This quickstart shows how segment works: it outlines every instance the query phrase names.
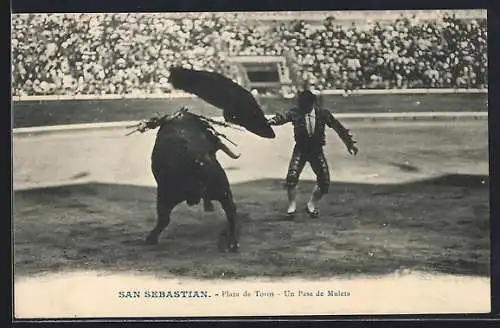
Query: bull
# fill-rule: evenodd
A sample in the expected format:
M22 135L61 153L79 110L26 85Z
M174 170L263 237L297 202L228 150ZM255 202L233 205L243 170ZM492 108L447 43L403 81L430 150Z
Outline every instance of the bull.
M187 108L183 108L174 114L148 120L139 124L137 131L144 132L148 129L158 128L156 138L151 157L151 169L157 185L156 207L157 217L156 224L145 239L148 244L156 244L160 235L169 224L173 209L178 205L185 202L190 206L196 205L203 201L204 211L213 211L213 201L218 201L224 210L227 220L227 224L221 233L219 243L219 250L233 252L237 251L239 247L239 222L231 188L226 174L216 157L216 153L221 150L234 160L240 156L231 151L221 140L218 133L212 126L208 118L189 112Z
M226 123L219 122L190 112L186 108L182 108L172 115L167 115L140 123L135 131L143 132L149 129L159 127L151 158L151 168L157 184L157 221L155 226L147 236L146 242L152 244L157 243L160 235L169 223L172 210L179 204L185 201L190 207L203 201L205 211L213 210L212 201L218 201L224 210L227 220L227 226L223 229L219 242L219 249L234 252L239 248L239 222L229 182L225 172L216 157L217 151L221 150L234 159L239 158L218 137L223 136L214 129L212 123L227 126L235 124L263 138L274 138L275 134L264 115L263 110L250 92L227 77L216 72L200 71L171 66L169 80L173 87L195 95L212 105L223 110L223 116Z

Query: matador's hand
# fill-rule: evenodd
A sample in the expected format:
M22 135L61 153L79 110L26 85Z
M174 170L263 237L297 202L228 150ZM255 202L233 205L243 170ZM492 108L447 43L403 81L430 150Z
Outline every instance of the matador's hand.
M356 145L352 144L347 146L348 152L352 155L357 155L358 151L358 147ZM356 141L352 142L355 143L355 142Z
M349 153L354 156L357 155L358 151L358 147L356 145L357 142L349 132L349 137L346 141L345 144Z
M351 155L357 155L358 151L358 147L356 145L357 141L354 138L350 131L351 130L345 129L341 134L341 138L345 145L348 151Z

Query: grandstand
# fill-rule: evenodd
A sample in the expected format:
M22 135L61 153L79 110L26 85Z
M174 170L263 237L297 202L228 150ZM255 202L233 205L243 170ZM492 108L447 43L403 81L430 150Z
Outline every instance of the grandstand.
M333 12L215 14L211 13L57 14L19 14L12 17L12 92L14 96L47 95L120 94L163 94L173 92L168 82L168 68L173 65L183 65L191 68L219 71L250 87L254 86L275 90L277 84L285 85L300 79L319 89L468 88L486 88L488 81L487 64L487 25L484 11L425 11L418 13L412 12ZM292 64L289 57L290 52L295 56ZM290 72L293 65L298 67ZM252 80L256 75L259 81Z

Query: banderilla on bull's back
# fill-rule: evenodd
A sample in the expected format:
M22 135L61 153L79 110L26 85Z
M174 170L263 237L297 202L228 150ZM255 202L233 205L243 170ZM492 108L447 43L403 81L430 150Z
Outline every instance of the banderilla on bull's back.
M145 131L156 128L162 124L162 122L170 120L180 116L189 111L188 107L183 107L172 114L163 114L157 113L157 115L151 118L142 121L137 124L125 127L128 129L133 128L135 129L126 134L126 137L136 132L144 133ZM206 122L214 133L219 136L227 140L236 146L234 142L229 139L223 134L214 129L210 124L218 125L223 127L227 127L239 130L244 131L243 129L234 125L224 122L217 121L207 117L197 114L190 112L190 114Z
M188 112L190 110L186 107L182 107L177 111L172 114L163 114L157 113L157 115L151 118L142 121L135 125L125 127L128 128L135 128L125 135L128 136L136 132L144 133L145 131L157 128L163 123L167 121L182 117L183 114ZM214 120L207 117L189 112L189 114L197 118L205 124L205 128L207 129L217 137L220 137L226 140L236 147L237 147L237 144L231 140L225 135L216 130L212 125L212 124L225 127L228 127L243 131L243 129L228 123ZM220 142L219 147L229 156L234 159L240 158L240 155L233 153L227 146Z
M181 109L172 114L163 114L157 113L157 115L146 120L141 121L137 124L125 127L128 129L133 128L135 129L126 134L126 137L136 132L144 133L145 131L159 127L162 123L162 122L173 119L179 116L188 111L187 107L182 107Z

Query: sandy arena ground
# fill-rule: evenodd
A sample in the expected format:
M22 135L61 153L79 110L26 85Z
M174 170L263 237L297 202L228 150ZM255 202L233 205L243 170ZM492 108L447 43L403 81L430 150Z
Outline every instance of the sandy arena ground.
M22 193L38 187L88 183L93 182L149 187L155 187L149 167L149 159L154 139L154 132L124 137L125 130L112 129L61 133L49 135L14 137L14 188L16 192L14 202L15 247L20 251L32 252L35 260L16 262L15 293L15 310L17 318L42 317L176 316L270 315L287 314L364 314L488 312L490 307L490 291L489 278L430 272L423 273L412 270L399 270L382 276L368 271L366 275L331 275L327 277L300 277L299 271L284 278L256 278L248 261L248 278L244 272L229 280L223 277L201 280L186 276L149 274L145 263L141 274L111 270L93 265L68 271L59 265L58 270L47 269L37 273L33 270L44 261L43 252L47 246L41 238L57 238L59 232L49 235L54 227L61 227L57 221L62 212L50 212L50 204L37 203ZM487 121L448 122L378 123L345 122L359 140L360 152L357 157L349 156L340 142L332 132L328 133L328 145L325 150L330 164L333 191L324 202L323 211L330 216L329 207L336 204L336 184L396 185L430 179L450 174L488 176ZM244 185L260 179L283 180L291 150L291 127L276 128L276 140L265 140L249 134L227 129L221 130L240 146L236 149L243 154L237 161L218 155L232 184ZM185 290L205 290L214 295L225 290L242 293L247 289L253 296L233 298L214 296L210 299L120 299L117 291L172 290L181 288ZM285 297L284 290L296 291L347 291L350 297ZM257 249L265 255L266 249L261 249L256 236L247 236L247 246L240 256L249 258ZM333 255L323 245L315 248L293 248L306 257ZM275 197L272 210L278 215L284 206L284 191L276 188L265 197ZM184 210L191 230L201 226L200 212ZM369 193L351 203L376 209L377 205ZM211 252L213 266L228 267L236 258L221 262L216 258L226 256ZM240 196L246 210L254 217L258 209L252 210L250 199L253 194ZM154 221L151 217L147 224L139 220L133 228L143 234ZM182 253L174 262L189 267L190 254ZM306 167L302 177L305 182L314 178L310 167ZM273 297L256 297L255 290L275 292ZM193 256L192 260L205 270L211 264ZM168 254L151 260L150 265L169 261ZM279 223L292 234L301 226ZM456 204L467 206L468 196L460 194ZM317 258L310 258L311 263L329 271ZM397 256L396 245L384 260ZM426 207L422 206L421 213L415 215L425 220ZM29 223L31 219L46 220L45 232L43 223ZM402 253L408 242L399 240L402 244L398 246ZM487 192L476 195L486 201ZM419 198L415 198L413 208L418 209ZM441 208L441 216L453 208ZM149 198L142 206L153 206ZM309 190L303 190L301 196L307 197ZM140 259L140 246L134 246ZM92 228L85 235L98 233ZM214 242L211 238L200 249ZM446 260L447 256L444 252L439 259ZM455 197L454 190L447 199ZM29 246L29 240L38 242ZM273 241L280 238L272 234ZM107 217L101 217L104 225Z
M487 120L477 121L419 122L382 122L372 123L354 122L345 124L355 133L361 151L357 157L349 156L341 142L331 130L327 131L328 142L325 151L330 166L332 181L387 183L398 183L418 180L449 173L458 174L488 174ZM50 133L37 136L23 135L14 138L14 191L46 185L60 185L90 181L148 186L155 186L150 170L150 155L154 143L155 131L125 137L127 130L112 128L108 130L75 131ZM243 155L236 162L220 153L218 157L227 172L230 182L235 183L266 178L276 178L283 179L293 145L291 128L285 126L275 128L277 139L264 139L249 133L226 128L219 129L239 146L235 149ZM307 165L301 179L308 180L314 177L311 169ZM405 166L418 168L405 170Z

